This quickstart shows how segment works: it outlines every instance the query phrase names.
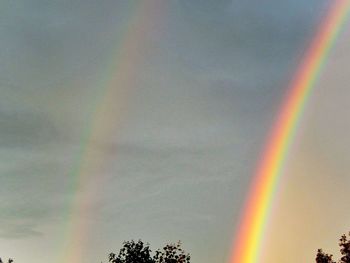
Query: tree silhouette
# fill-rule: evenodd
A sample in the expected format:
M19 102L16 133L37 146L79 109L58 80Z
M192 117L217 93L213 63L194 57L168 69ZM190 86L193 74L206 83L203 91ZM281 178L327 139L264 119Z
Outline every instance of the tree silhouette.
M341 260L340 258L340 263L350 263L350 232L348 233L349 237L349 241L344 233L344 236L343 234L339 241L340 251L342 255Z
M176 244L168 244L161 250L157 250L155 255L154 258L156 263L190 263L190 255L185 252L181 247L181 243L180 241Z
M13 263L14 262L13 259L9 258L7 262L9 263ZM0 257L0 263L3 263L2 259Z
M109 255L109 262L112 263L154 263L154 261L151 256L150 253L151 251L148 245L145 246L143 242L140 240L136 242L132 240L131 241L127 241L123 243L123 247L120 250L118 255L111 253Z
M338 263L350 263L350 232L348 233L349 239L348 238L345 234L341 236L341 237L339 240L340 251L342 256ZM323 249L318 249L316 257L316 263L336 263L336 262L332 260L332 255L324 253L322 250Z
M111 263L190 263L190 255L185 252L181 247L181 243L180 241L176 244L168 244L163 247L163 249L158 249L153 257L151 255L151 250L148 244L146 245L140 240L136 242L132 240L123 243L123 246L120 250L118 255L114 253L110 253L108 261Z
M334 255L330 255L323 252L322 249L318 249L316 257L316 262L319 263L334 263L336 262L332 260L332 256Z

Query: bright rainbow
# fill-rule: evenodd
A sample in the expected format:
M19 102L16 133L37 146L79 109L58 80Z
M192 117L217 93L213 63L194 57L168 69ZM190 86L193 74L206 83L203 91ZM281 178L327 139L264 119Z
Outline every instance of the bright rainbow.
M275 192L282 175L281 171L284 165L288 151L295 136L297 128L303 113L306 104L314 86L324 66L329 53L338 35L350 12L350 0L333 0L331 5L330 10L312 41L296 74L291 83L285 98L283 105L267 142L263 155L252 183L250 189L238 227L233 247L230 263L254 263L261 262L260 254L263 243L264 233L270 214Z
M91 217L96 211L94 203L98 197L106 178L103 178L112 160L106 154L105 147L115 138L126 110L126 103L129 96L136 84L138 74L148 48L150 47L150 41L162 14L164 5L162 0L149 0L130 3L130 9L129 20L126 24L122 40L118 41L105 78L101 79L97 86L98 92L95 104L89 117L89 122L83 134L76 164L70 174L73 194L67 213L67 224L64 228L63 248L58 262L79 263L88 261L84 256L87 243L89 239L89 230L93 228Z

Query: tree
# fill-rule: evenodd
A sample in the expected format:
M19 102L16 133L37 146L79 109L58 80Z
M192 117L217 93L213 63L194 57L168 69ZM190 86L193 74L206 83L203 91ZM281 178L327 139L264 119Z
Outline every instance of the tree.
M336 262L332 260L332 256L334 255L330 255L323 252L322 249L318 249L316 257L316 263L334 263Z
M7 262L9 263L13 263L14 262L13 259L9 258ZM3 263L2 259L0 257L0 263Z
M161 250L157 250L156 253L154 257L155 261L155 263L190 263L190 255L185 252L181 247L181 243L180 241L176 244L168 244Z
M339 241L340 251L342 256L340 260L340 263L350 263L350 232L348 233L349 237L349 241L344 233L344 236L343 234Z
M116 254L112 253L109 254L109 262L112 263L154 263L154 261L150 255L151 251L148 245L144 245L144 243L140 240L136 242L132 240L123 243L123 247L120 250L118 256Z
M123 246L120 250L118 256L114 253L109 253L109 262L112 263L190 263L190 255L181 248L181 244L180 240L177 244L168 244L164 246L162 250L158 249L153 257L151 255L151 250L148 244L146 245L140 240L136 242L132 240L123 243Z
M350 263L350 232L348 233L349 239L348 238L345 234L341 236L341 237L339 240L340 251L342 256L338 263ZM336 262L332 260L332 255L324 253L322 250L323 249L318 249L316 257L316 263L336 263Z

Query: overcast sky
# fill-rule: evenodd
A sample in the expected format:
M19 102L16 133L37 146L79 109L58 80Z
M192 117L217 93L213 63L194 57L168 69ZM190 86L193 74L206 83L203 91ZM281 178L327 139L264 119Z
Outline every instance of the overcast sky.
M266 137L281 103L281 99L310 38L330 2L325 0L269 0L265 1L211 0L147 0L151 4L143 4L139 1L105 0L68 0L56 1L34 0L2 1L0 11L0 237L0 256L16 258L16 262L41 263L73 260L70 249L83 253L82 263L106 261L109 252L118 250L124 240L141 238L155 249L167 242L182 241L185 249L190 252L194 263L226 262L243 201ZM349 208L339 200L348 200L350 142L347 136L350 130L348 100L350 96L347 86L350 51L346 44L350 32L344 31L336 46L306 109L297 141L293 148L278 196L280 200L271 219L265 257L260 262L295 262L295 258L287 259L283 256L296 250L301 258L298 262L311 262L318 246L335 251L338 237L349 229ZM116 85L118 92L109 93ZM306 223L308 231L300 231ZM86 140L89 135L95 140Z

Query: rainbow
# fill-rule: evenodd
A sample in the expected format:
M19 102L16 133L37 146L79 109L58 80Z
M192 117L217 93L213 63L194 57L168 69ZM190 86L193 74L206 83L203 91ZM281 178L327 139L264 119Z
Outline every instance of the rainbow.
M330 51L334 44L350 12L350 0L334 0L327 14L315 35L289 87L280 112L270 135L255 175L253 179L238 227L236 231L236 237L234 241L231 256L229 260L230 263L252 263L261 262L261 249L263 244L264 234L271 212L274 197L280 180L282 176L282 171L288 152L293 141L306 104L324 66Z
M148 0L129 3L130 7L129 20L126 24L121 41L117 41L115 53L111 58L106 76L97 84L98 94L89 118L89 122L83 133L77 160L70 174L71 186L74 193L70 202L66 217L67 224L64 228L63 247L58 257L60 262L78 263L88 261L84 256L90 229L94 229L92 223L89 219L94 212L94 204L106 178L103 178L112 160L106 156L104 147L115 137L126 110L126 101L136 82L139 68L144 59L144 55L149 47L152 35L155 31L164 5L162 0Z

